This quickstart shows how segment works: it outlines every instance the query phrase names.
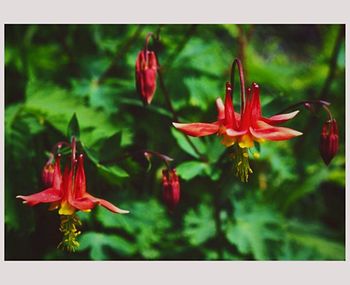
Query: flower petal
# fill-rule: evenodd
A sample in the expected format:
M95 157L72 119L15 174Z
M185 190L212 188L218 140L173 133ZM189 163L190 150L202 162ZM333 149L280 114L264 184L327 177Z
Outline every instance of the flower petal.
M271 125L282 123L291 119L295 117L299 112L299 110L289 113L276 115L266 118L262 117L261 120L269 124L273 124Z
M220 97L216 99L216 104L218 115L218 120L222 120L225 119L225 109L224 104L221 98Z
M129 213L129 211L121 209L117 207L111 203L103 199L97 198L93 196L90 194L86 194L85 197L94 203L100 205L104 207L110 211L115 213L124 214Z
M239 131L229 128L227 129L226 130L226 134L231 137L239 136L243 135L247 133L247 130Z
M260 89L259 85L254 82L253 84L252 82L252 88L251 109L252 114L250 115L252 116L251 118L252 122L256 121L257 119L261 117L262 112L261 112L260 93Z
M214 123L190 123L186 124L180 123L175 123L173 122L174 127L186 134L190 136L198 137L210 135L215 133L219 130L219 126L216 122Z
M298 131L289 128L283 127L275 127L261 121L257 121L257 128L254 128L250 127L250 133L255 137L259 139L264 139L274 141L287 140L292 138L298 136L302 135L302 133Z
M95 207L95 202L94 202L88 197L80 197L82 198L75 199L69 202L74 208L84 211L89 210Z
M225 107L224 109L225 113L225 126L230 128L235 127L237 127L235 119L235 115L232 98L232 89L230 83L227 82L226 85Z
M31 195L25 196L20 195L15 197L25 200L22 202L25 203L31 206L33 206L40 203L49 203L61 200L61 198L60 191L56 189L53 188L49 188L45 190Z

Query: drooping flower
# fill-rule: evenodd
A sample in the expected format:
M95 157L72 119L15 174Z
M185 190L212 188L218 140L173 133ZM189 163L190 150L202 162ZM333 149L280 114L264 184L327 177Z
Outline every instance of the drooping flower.
M86 192L86 180L83 162L83 155L81 154L77 160L68 161L65 168L63 175L61 174L60 163L60 155L57 156L54 166L53 183L51 187L44 190L38 193L26 196L19 195L17 198L24 199L23 203L33 206L42 203L52 203L49 210L59 209L59 215L72 215L77 211L89 211L97 205L101 205L112 212L121 214L128 213L128 211L120 209L104 199L97 198Z
M242 148L249 148L254 146L254 141L263 142L267 140L274 141L287 140L302 134L302 133L292 129L284 127L276 127L275 125L282 123L296 116L299 110L291 113L275 115L268 118L262 116L260 100L260 92L259 87L256 83L252 83L252 87L247 89L246 103L240 114L235 112L232 100L232 91L230 83L226 83L225 105L219 97L216 101L216 105L218 113L218 120L212 123L172 123L176 128L188 135L197 137L217 134L223 137L222 143L228 147L236 143Z
M150 104L152 100L155 93L156 88L157 74L158 65L157 58L155 52L149 50L146 48L139 52L137 57L135 71L135 75L137 91L145 105Z
M180 186L179 179L176 173L176 169L166 169L162 171L163 177L162 175L163 193L163 199L169 210L169 211L173 211L176 207L179 202L180 198Z
M236 175L240 177L241 181L247 182L249 174L253 172L249 164L249 158L248 149L254 147L254 141L259 143L267 141L276 141L287 140L303 134L290 128L275 126L295 117L299 111L284 114L280 114L267 118L262 115L260 99L260 87L255 83L244 92L243 67L237 58L234 62L240 70L241 90L241 113L235 112L232 100L232 88L230 83L226 82L226 89L225 104L220 97L216 101L216 105L218 113L217 120L212 123L173 123L174 127L186 134L186 135L198 137L216 134L223 137L222 142L226 147L233 146L232 156L236 170Z
M320 153L322 158L326 165L330 165L329 164L336 154L337 154L339 146L339 140L338 129L337 124L335 119L333 119L326 121L323 125L320 140Z

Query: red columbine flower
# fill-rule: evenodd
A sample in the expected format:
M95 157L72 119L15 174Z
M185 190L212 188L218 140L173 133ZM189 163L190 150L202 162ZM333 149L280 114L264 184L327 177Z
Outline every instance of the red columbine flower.
M170 169L166 169L162 171L163 175L162 179L163 187L163 199L167 206L170 211L173 211L178 203L180 199L180 186L179 179L176 173L176 169L168 170Z
M156 88L157 71L158 65L156 55L153 51L149 51L146 46L146 48L140 51L137 57L136 64L135 72L136 76L136 83L137 91L141 97L142 101L146 104L150 104L153 98Z
M338 127L335 119L330 119L332 120L327 121L323 124L322 131L320 139L320 153L326 165L330 165L329 164L336 154L338 150L339 144Z
M235 112L232 100L232 91L230 83L226 83L226 96L224 105L220 97L216 100L216 104L218 113L218 120L212 123L192 123L188 124L172 123L176 128L188 135L197 137L217 134L224 137L222 142L226 147L233 145L236 141L241 148L249 148L254 146L254 141L263 142L267 140L274 141L287 140L302 134L302 133L289 128L281 127L276 127L275 125L286 121L293 118L299 111L292 112L292 113L276 115L269 118L262 117L260 98L260 92L259 87L256 83L252 83L252 87L247 89L246 103L240 114Z
M73 215L75 212L80 210L85 211L89 211L97 205L100 205L115 213L128 213L128 211L122 210L105 200L93 196L86 192L86 181L83 160L83 155L81 154L77 160L68 161L62 177L60 166L60 156L57 156L54 166L53 182L52 186L38 193L26 196L17 196L17 198L23 199L26 204L33 206L42 203L52 203L49 209L55 209L59 208L59 215Z

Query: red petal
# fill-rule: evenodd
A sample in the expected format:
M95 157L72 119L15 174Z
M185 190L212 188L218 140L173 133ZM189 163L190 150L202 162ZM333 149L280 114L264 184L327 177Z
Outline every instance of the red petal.
M292 138L298 136L302 135L302 133L292 129L283 127L275 127L261 121L257 121L257 128L253 129L254 128L249 128L251 133L254 137L273 141L287 140Z
M62 155L58 155L56 158L54 166L53 186L53 188L57 189L61 189L60 188L62 181L62 175L60 165L60 156Z
M173 123L174 127L186 134L190 136L199 137L214 134L219 130L219 125L216 123L190 123L186 124L178 123Z
M75 186L74 184L75 190L74 197L77 198L83 197L86 192L86 178L84 168L84 159L82 154L81 153L78 159L78 166L76 171L75 180Z
M225 107L225 125L230 128L233 127L237 127L236 124L235 119L235 115L232 99L231 93L232 95L232 90L230 85L227 81L226 86Z
M111 203L103 199L100 199L93 196L89 194L86 194L85 198L89 199L94 203L102 206L111 211L111 212L123 214L129 213L129 211L121 209L117 207Z
M222 120L225 119L225 107L221 98L220 97L216 99L216 105L218 113L218 120Z
M258 84L254 83L252 85L252 89L251 108L252 115L251 119L253 123L254 122L259 118L261 117L261 113L260 94L260 90Z
M269 124L275 125L276 124L282 123L291 119L295 117L299 112L299 110L292 112L291 113L275 115L268 118L265 118L263 117L259 119Z
M75 208L83 211L88 210L89 210L95 207L95 203L90 199L87 197L82 197L84 198L80 198L70 201L69 200L69 205L70 204Z
M61 200L60 191L56 189L52 188L49 188L45 190L31 195L25 196L20 195L15 198L19 198L24 200L23 204L24 203L27 203L28 205L33 206L40 203L49 203Z
M241 131L237 131L233 129L226 129L226 134L231 137L238 136L240 136L248 132L246 131L248 130Z

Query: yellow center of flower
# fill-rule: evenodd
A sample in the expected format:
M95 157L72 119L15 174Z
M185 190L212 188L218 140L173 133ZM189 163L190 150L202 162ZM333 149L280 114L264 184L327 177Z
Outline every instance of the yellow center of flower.
M237 177L239 177L242 182L248 182L248 178L250 173L253 173L252 169L250 168L249 161L248 149L246 148L240 148L242 147L235 145L233 151L232 156L236 173L235 173Z
M59 210L59 214L62 215L73 215L75 212L75 208L71 206L68 202L69 201L64 201L64 203L63 201Z

